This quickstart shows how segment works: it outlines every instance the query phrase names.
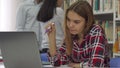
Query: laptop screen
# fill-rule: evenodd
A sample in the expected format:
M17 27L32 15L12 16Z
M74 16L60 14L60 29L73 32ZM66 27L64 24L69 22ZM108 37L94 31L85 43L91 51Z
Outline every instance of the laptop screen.
M42 65L39 52L39 48L38 48L36 36L34 32L0 32L0 46L1 50L4 63L5 67L6 68L42 68Z

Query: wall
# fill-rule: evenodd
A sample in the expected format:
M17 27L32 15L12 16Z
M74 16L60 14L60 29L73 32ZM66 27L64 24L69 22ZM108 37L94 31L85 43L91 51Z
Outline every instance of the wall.
M0 0L0 31L14 31L15 30L16 20L16 10L17 10L19 3L20 5L21 0Z

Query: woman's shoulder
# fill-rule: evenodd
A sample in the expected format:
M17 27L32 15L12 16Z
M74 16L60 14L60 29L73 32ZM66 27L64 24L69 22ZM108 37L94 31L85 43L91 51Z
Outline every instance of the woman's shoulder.
M100 34L104 34L104 30L100 25L96 24L94 24L91 29L90 32L90 34L95 34L93 35Z
M64 20L64 10L60 7L56 7L56 11L53 18L51 19L57 22L62 23Z
M101 26L97 24L93 24L92 28L90 29L93 30L102 30L102 27Z
M56 7L56 10L59 11L63 12L63 9L60 7Z
M61 7L57 7L56 10L57 15L64 15L64 11Z
M21 8L26 8L28 6L34 6L35 5L34 1L23 1L25 2L21 2L18 7Z

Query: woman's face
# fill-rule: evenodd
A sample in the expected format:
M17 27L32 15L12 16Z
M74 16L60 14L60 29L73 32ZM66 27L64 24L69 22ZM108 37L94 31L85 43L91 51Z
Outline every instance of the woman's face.
M57 0L57 3L58 7L61 7L64 1L65 0Z
M84 18L80 16L76 13L73 11L68 11L67 17L66 21L67 19L67 26L71 34L75 35L76 34L82 33L83 30L85 25L85 19Z

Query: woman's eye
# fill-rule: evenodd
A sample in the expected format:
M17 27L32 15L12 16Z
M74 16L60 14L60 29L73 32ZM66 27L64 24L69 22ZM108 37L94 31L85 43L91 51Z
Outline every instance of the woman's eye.
M74 21L74 23L79 24L81 22L79 21Z
M67 23L68 22L71 20L67 19Z

